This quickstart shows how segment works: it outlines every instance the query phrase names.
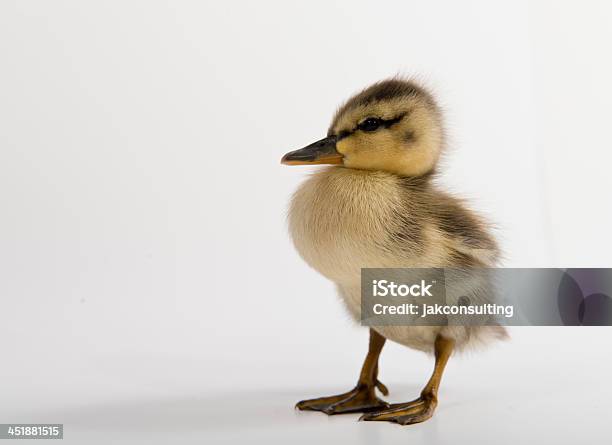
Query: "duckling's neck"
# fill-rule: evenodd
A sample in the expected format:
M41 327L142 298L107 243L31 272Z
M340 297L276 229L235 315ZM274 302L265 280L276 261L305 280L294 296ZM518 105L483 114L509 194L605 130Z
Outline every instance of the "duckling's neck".
M429 187L435 174L433 170L418 176L407 176L388 171L357 169L340 166L333 166L321 170L313 175L330 180L332 185L340 185L344 184L343 189L349 192L361 194L361 193L374 192L378 195L384 192L380 187L386 188L391 187L396 190L399 186L403 189L410 189L418 192L420 188L424 191L429 189Z

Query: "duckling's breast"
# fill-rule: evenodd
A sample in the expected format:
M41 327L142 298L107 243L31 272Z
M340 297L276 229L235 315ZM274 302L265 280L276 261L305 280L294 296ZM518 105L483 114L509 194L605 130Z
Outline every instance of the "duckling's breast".
M335 167L331 167L317 172L301 185L293 196L289 213L289 228L296 248L306 262L323 275L340 285L354 285L360 282L360 269L368 267L411 267L405 252L391 246L392 238L406 227L400 227L398 216L406 212L402 204L402 190L397 177L391 174Z

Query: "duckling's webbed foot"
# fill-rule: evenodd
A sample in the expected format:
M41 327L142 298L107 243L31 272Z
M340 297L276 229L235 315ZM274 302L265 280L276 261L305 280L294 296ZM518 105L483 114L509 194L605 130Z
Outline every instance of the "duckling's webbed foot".
M375 386L363 384L359 384L351 391L338 395L301 401L296 404L296 408L303 410L309 410L320 411L330 415L335 414L359 412L365 412L374 410L378 410L389 407L388 403L378 398L375 393L376 386L384 395L388 394L386 387L381 383L377 381Z
M394 422L403 425L413 424L425 421L432 417L438 403L437 399L438 389L445 366L454 348L454 341L438 335L435 344L435 356L436 360L433 373L428 383L421 393L420 397L410 402L405 403L393 404L386 409L362 415L359 420L370 421L385 421Z
M303 410L309 410L320 411L330 415L335 414L357 412L364 412L386 408L390 405L376 396L376 388L384 395L388 394L387 387L377 380L378 368L378 358L386 339L373 330L370 330L370 340L368 353L364 362L358 382L355 388L348 392L338 395L301 401L296 404L296 408Z
M393 404L387 409L365 414L358 420L371 421L388 421L398 423L402 425L412 424L422 422L432 417L437 405L437 398L431 394L427 396L422 396L417 399L410 402L404 403Z

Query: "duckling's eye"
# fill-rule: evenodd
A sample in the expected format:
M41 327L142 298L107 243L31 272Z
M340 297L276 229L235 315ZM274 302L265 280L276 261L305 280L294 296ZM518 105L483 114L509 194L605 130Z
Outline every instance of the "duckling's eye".
M361 122L358 126L359 129L363 131L370 132L376 131L380 126L383 123L381 119L377 118L371 118L373 117L365 119L362 123Z

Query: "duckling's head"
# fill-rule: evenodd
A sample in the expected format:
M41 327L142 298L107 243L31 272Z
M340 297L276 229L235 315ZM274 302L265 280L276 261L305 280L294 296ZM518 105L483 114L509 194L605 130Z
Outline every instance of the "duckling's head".
M432 96L421 87L410 81L395 78L376 83L352 97L338 110L329 128L327 137L301 149L286 154L281 162L288 165L311 164L338 164L349 168L386 171L404 176L421 176L433 171L442 151L444 136L441 114Z

